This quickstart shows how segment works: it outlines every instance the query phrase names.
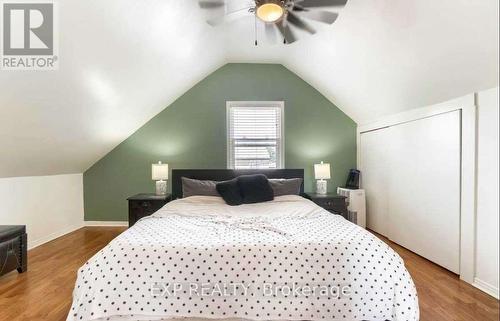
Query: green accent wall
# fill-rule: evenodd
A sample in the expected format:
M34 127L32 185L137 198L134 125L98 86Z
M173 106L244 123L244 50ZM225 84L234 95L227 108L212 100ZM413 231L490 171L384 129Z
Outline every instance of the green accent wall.
M281 65L269 64L227 64L214 72L193 87L92 166L84 174L84 197L85 221L124 221L128 219L127 197L140 192L154 192L155 185L151 178L151 164L160 161L169 164L170 168L203 168L207 169L226 168L226 101L285 101L285 168L305 168L305 191L314 191L313 164L322 161L331 163L332 179L327 183L330 191L345 183L348 170L356 167L356 123L346 115L310 85Z

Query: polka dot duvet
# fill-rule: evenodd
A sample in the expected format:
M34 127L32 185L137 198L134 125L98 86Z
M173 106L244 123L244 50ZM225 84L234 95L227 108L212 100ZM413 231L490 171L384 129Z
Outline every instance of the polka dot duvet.
M177 318L268 320L374 320L415 321L419 319L418 299L414 284L401 259L390 247L367 231L299 196L283 196L269 202L228 207L220 197L194 196L170 202L153 215L142 219L107 245L80 268L73 295L73 303L66 320L167 320Z

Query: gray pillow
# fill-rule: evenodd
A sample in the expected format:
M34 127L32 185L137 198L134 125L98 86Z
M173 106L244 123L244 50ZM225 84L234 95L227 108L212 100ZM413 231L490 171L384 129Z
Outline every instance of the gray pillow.
M182 177L182 189L183 197L196 196L220 196L216 189L217 181L205 180L199 180Z
M303 180L302 178L293 178L289 179L269 179L269 182L274 192L274 196L293 195L300 195L300 191Z

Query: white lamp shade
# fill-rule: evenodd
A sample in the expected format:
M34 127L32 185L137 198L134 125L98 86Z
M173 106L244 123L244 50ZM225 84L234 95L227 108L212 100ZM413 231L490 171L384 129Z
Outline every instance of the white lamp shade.
M320 164L316 164L314 165L315 179L329 179L331 178L330 169L330 164L321 162Z
M160 162L157 164L152 164L152 180L158 181L159 180L167 180L168 178L169 169L168 168L168 164L163 164Z

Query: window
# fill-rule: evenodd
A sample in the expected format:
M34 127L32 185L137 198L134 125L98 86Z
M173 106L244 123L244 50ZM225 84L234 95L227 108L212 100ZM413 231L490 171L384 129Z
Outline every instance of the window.
M268 168L284 168L283 145L283 124L284 102L227 102L227 109L228 163L228 168L235 169Z

